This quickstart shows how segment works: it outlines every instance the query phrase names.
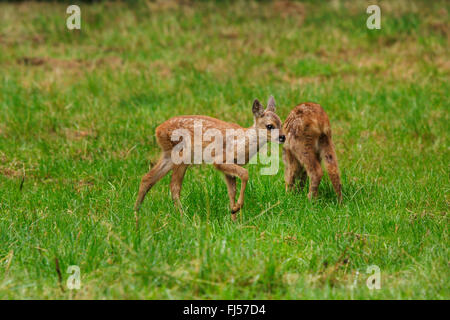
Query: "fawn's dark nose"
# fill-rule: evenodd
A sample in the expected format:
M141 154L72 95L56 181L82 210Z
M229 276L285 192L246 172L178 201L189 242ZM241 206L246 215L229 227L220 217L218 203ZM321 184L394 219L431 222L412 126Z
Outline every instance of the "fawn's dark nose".
M282 143L286 142L285 141L285 135L280 135L279 137L279 141Z

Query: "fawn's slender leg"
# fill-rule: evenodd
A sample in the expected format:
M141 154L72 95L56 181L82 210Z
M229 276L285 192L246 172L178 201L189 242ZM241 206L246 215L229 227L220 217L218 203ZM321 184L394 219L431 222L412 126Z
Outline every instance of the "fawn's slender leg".
M318 157L315 151L310 148L305 144L300 143L295 148L296 152L295 155L300 162L304 167L310 179L310 183L308 197L310 199L313 197L317 197L318 187L322 178L323 174L322 168Z
M342 200L342 195L341 190L342 188L338 166L337 158L335 153L334 146L330 138L326 137L319 140L320 153L324 161L329 177L331 181L336 194L340 203Z
M303 168L292 152L289 149L285 148L283 150L283 159L285 166L285 174L284 172L285 180L285 185L286 191L290 191L294 190L295 180L300 177L303 180L306 178L305 176L306 174ZM302 182L301 180L301 184L304 184L304 181Z
M297 178L299 181L299 190L303 190L304 186L306 185L307 177L307 173L305 169L301 164L300 167L300 172L297 177Z
M170 184L170 188L174 204L177 208L181 209L180 194L181 192L183 179L188 166L185 164L181 164L179 165L175 165L173 168L172 176ZM181 210L180 213L182 213Z
M235 205L236 187L236 177L225 174L225 180L227 185L228 193L230 201L230 208L233 208Z
M170 156L163 155L157 163L148 173L143 176L139 189L138 196L135 205L135 211L139 211L141 205L147 193L151 188L154 185L162 178L172 169L173 165L172 160L171 162Z
M232 219L235 220L236 218L235 213L239 211L242 207L244 202L244 196L246 186L248 179L248 171L240 166L235 164L215 164L215 167L219 170L231 176L238 177L241 179L241 185L240 194L237 203L231 208L232 214Z

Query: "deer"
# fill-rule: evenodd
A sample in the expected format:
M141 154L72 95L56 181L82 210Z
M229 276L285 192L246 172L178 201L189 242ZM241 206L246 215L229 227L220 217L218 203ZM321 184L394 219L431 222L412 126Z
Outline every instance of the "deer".
M296 187L297 180L300 180L297 186L300 190L304 187L308 175L310 182L309 187L308 198L316 198L318 194L318 188L323 175L323 171L321 165L321 161L323 160L334 189L340 204L342 202L341 183L338 163L332 138L332 134L330 122L328 117L322 106L316 103L306 102L298 105L290 112L283 125L283 129L286 135L286 140L283 146L283 161L285 165L285 183L286 191L293 191Z
M247 169L242 167L269 141L281 143L285 142L285 137L282 133L282 123L276 112L275 99L271 95L265 109L258 99L254 100L252 107L254 122L250 128L244 128L237 124L223 121L209 116L197 115L176 116L160 124L155 131L156 139L162 153L159 160L148 173L143 176L140 184L137 198L134 209L136 213L140 210L141 205L146 195L151 188L168 173L172 171L170 187L173 202L176 207L181 208L180 197L184 176L192 161L175 161L176 156L181 156L189 160L195 159L194 150L200 150L205 153L208 141L196 141L196 124L201 123L201 133L204 134L209 131L213 130L219 135L226 136L227 129L242 130L244 139L237 140L233 137L225 139L221 145L223 152L217 151L211 152L211 158L207 163L203 160L195 162L193 164L209 163L224 174L230 203L232 221L236 220L236 214L242 207L244 203L244 195L249 175ZM236 178L241 180L240 194L236 203ZM238 155L234 152L235 148L245 151L242 161L238 161ZM185 143L183 147L187 145L187 141L192 141L194 138L194 148L180 148L180 144ZM181 130L189 135L177 139L177 135ZM231 151L231 161L222 161L227 157L226 153Z

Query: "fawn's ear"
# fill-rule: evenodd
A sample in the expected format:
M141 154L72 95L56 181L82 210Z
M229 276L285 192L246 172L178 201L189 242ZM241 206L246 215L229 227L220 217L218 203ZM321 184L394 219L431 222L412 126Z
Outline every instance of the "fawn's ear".
M273 96L270 96L268 101L266 110L269 111L275 112L276 108L275 101Z
M261 103L260 103L258 99L255 99L253 103L252 110L253 113L256 118L261 117L264 113L264 108Z

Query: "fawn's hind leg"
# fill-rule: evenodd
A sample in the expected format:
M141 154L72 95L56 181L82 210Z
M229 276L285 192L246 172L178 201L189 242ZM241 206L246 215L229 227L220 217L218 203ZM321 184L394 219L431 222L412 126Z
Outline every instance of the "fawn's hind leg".
M188 166L185 164L182 164L178 165L174 165L170 184L170 188L174 204L177 208L181 210L180 193L181 193L183 179ZM181 211L179 212L182 213Z
M135 205L135 211L139 211L141 205L147 193L152 187L154 185L162 178L172 169L173 165L170 155L163 155L157 163L148 173L143 176L139 189L138 196Z
M285 166L285 185L286 191L292 191L294 188L296 180L299 179L300 181L299 190L303 189L306 181L306 176L307 178L306 172L303 167L292 152L289 149L285 148L283 150L283 159Z
M304 167L302 165L301 167L301 171L297 177L297 178L299 181L299 190L303 190L303 189L306 184L307 178L308 176L306 171Z
M248 179L248 171L244 168L238 165L234 164L215 164L215 167L226 174L235 177L239 177L241 180L241 185L240 194L237 203L231 208L232 214L232 219L235 220L236 218L236 213L242 208L244 201L244 195L246 186Z
M341 190L342 188L338 166L337 158L335 152L334 146L331 137L324 136L319 139L319 144L320 154L324 161L329 177L331 181L339 202L343 201L342 200L342 194Z
M295 147L295 156L304 167L308 176L310 179L310 183L309 187L308 198L317 197L318 189L321 180L323 175L323 171L318 156L314 150L306 144L302 143L297 143Z

